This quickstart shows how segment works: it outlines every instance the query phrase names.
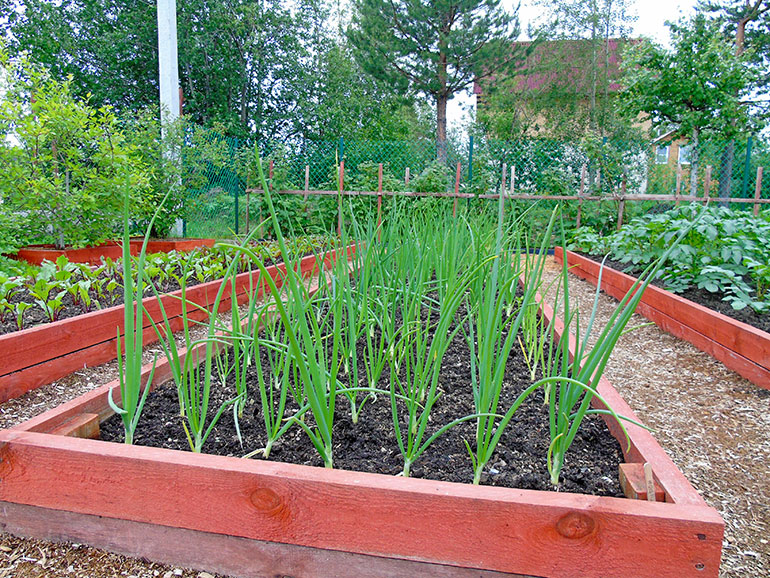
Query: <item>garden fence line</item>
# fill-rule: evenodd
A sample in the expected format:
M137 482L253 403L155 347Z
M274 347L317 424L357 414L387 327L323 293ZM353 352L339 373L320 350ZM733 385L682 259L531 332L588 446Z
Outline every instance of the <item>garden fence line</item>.
M695 151L682 142L653 144L649 141L584 140L571 142L535 138L503 141L472 137L462 142L450 142L446 149L446 159L438 160L436 143L426 140L400 141L336 140L261 143L257 149L253 142L224 137L204 128L191 131L182 150L186 192L186 236L227 236L244 232L264 214L264 202L259 190L255 158L255 147L263 160L268 186L281 197L294 197L293 201L280 202L279 212L287 219L295 217L322 230L331 230L338 221L336 197L340 183L345 197L390 197L394 196L495 199L501 191L512 201L555 200L582 203L613 201L619 205L617 223L622 223L625 202L646 201L676 204L694 201L753 204L755 212L770 200L770 178L762 179L763 167L770 165L770 143L752 136L727 142L703 141ZM339 164L345 163L341 184L338 179Z

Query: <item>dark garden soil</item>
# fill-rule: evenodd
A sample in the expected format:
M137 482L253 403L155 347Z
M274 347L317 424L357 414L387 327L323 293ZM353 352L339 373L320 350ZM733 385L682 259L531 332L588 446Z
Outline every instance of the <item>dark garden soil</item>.
M542 390L537 390L514 415L482 477L483 484L534 490L553 490L546 465L546 456L550 441L547 409ZM335 468L395 475L403 470L403 462L394 433L390 398L383 393L367 399L357 424L352 423L349 402L344 395L338 395L333 432ZM587 416L567 455L558 490L605 496L622 496L618 480L618 465L623 460L620 447L599 416ZM440 381L441 396L431 412L430 434L456 418L474 413L469 361L471 353L461 332L452 342L443 360ZM415 477L466 483L473 480L473 471L465 440L473 446L475 435L475 420L456 426L437 439L412 467L411 475ZM179 412L177 392L172 382L149 394L135 437L135 444L189 451ZM249 396L240 426L244 445L238 442L232 410L225 412L204 446L204 452L220 455L241 456L265 446L266 439L255 375L251 367ZM323 462L302 429L295 425L273 445L269 458L278 461L322 467ZM499 407L506 411L521 391L532 383L521 349L516 346L506 368L504 387ZM213 387L209 414L213 416L220 404L234 397L234 385L229 381L226 387ZM101 438L110 441L121 441L123 437L122 423L116 415L102 424ZM386 390L389 386L389 369L387 365L377 387ZM297 405L289 401L286 414L290 417L297 409ZM361 340L358 347L360 360L365 342ZM363 362L359 361L362 375L359 380L365 382ZM403 428L404 408L398 407ZM346 386L351 376L343 375L341 379ZM263 359L263 367L268 371L267 362Z
M734 309L729 302L723 300L723 294L711 292L705 289L700 289L695 286L677 294L684 298L761 330L770 333L770 314L760 314L749 307L739 310ZM604 265L633 276L637 276L642 273L642 269L636 268L628 263L607 259ZM575 252L580 255L601 263L601 258L577 251ZM655 279L652 284L664 289L668 289L664 281L660 279Z

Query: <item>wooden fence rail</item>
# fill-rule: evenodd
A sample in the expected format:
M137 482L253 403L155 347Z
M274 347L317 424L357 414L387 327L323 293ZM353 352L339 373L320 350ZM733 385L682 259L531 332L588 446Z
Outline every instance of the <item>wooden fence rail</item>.
M682 202L704 202L752 204L754 215L758 215L761 205L770 204L770 199L761 198L763 167L758 167L754 198L713 197L709 194L713 183L711 178L712 168L707 166L703 196L679 194L681 182L678 173L676 194L626 193L626 183L624 179L620 192L607 195L584 194L586 173L586 166L581 172L581 180L579 193L574 195L552 195L521 193L515 193L515 168L510 166L510 179L506 187L507 166L503 163L500 191L495 193L476 194L459 192L461 173L461 166L458 162L453 192L382 191L382 163L379 168L377 191L344 190L344 164L340 165L339 190L309 190L308 167L305 172L305 188L301 190L275 190L278 194L301 195L306 199L309 195L322 196L346 196L350 197L369 196L378 198L378 223L381 218L382 197L429 197L454 199L453 208L453 217L457 212L457 199L499 199L501 195L507 200L536 201L541 200L578 201L577 226L580 226L582 206L584 202L600 202L613 201L618 202L617 229L622 226L626 201L674 202L677 206ZM246 194L262 194L264 190L256 188L248 188ZM405 173L405 184L409 186L409 168ZM338 219L341 219L341 206L338 202Z

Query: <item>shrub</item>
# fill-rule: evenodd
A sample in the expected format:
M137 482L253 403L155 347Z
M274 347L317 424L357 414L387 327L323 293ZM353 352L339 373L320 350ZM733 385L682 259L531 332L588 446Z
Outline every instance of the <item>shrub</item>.
M7 209L23 217L25 230L42 242L52 242L59 248L95 244L110 238L116 230L121 205L120 188L128 180L133 191L147 187L145 168L119 130L116 117L108 107L95 108L85 99L78 99L71 94L71 78L61 81L54 79L46 69L34 64L24 57L12 58L0 47L0 65L7 80L6 97L0 104L0 138L7 167L0 175L0 186Z

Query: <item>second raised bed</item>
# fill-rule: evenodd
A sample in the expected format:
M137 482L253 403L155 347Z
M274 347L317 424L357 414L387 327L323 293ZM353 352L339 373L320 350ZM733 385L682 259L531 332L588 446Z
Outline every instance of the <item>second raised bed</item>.
M666 331L689 342L719 360L726 366L760 387L770 390L770 334L688 300L651 284L645 292L636 311ZM601 274L601 290L617 299L622 299L636 281L634 277L605 266ZM601 264L571 251L567 251L567 264L571 273L596 285L598 281ZM562 263L564 251L557 246L555 253L556 260Z

